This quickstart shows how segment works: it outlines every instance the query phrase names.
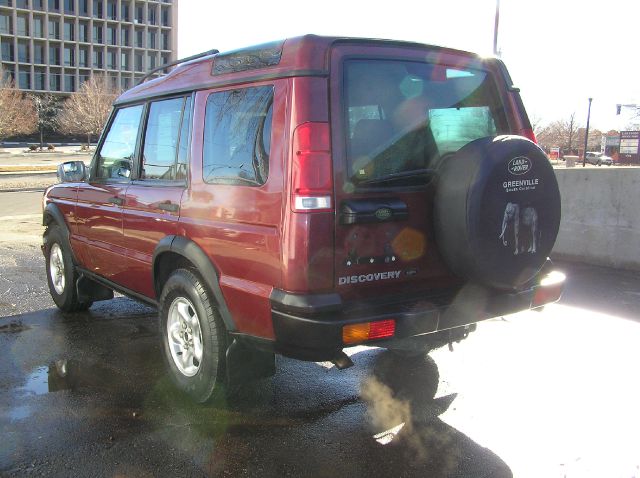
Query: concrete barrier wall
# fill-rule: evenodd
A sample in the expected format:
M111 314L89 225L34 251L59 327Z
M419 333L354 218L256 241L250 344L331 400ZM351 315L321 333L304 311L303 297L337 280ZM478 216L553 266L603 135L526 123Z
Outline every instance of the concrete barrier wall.
M598 168L587 168L557 169L556 174L560 188L562 207L562 217L559 234L551 256L559 259L574 260L599 265L628 269L640 270L640 168L604 167Z

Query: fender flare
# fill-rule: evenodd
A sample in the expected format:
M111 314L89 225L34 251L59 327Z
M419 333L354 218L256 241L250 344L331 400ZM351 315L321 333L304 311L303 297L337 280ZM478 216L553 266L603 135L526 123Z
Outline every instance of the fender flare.
M157 245L153 253L152 266L152 276L155 285L156 269L159 258L164 252L170 252L182 256L194 265L207 286L214 296L219 311L228 332L236 331L236 327L228 308L219 284L219 274L216 268L203 250L194 242L182 236L170 235L164 237ZM156 294L159 298L160 291L156 289Z
M71 252L73 263L78 265L78 262L72 247L71 248L70 231L62 213L56 204L50 201L45 207L43 213L42 225L47 226L52 223L54 223L60 227ZM44 237L46 238L46 233Z

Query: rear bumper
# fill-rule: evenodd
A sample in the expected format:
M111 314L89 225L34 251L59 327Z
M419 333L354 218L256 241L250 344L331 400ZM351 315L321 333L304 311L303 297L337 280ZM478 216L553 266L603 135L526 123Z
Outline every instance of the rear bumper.
M540 276L533 287L510 293L492 291L476 286L466 286L456 292L434 297L414 297L410 300L394 304L342 303L339 294L309 295L292 294L277 290L272 291L271 300L273 324L276 339L273 345L276 352L296 359L318 361L335 359L345 346L342 337L343 326L351 324L393 319L396 325L393 337L382 340L363 342L367 344L383 346L406 338L472 324L485 320L534 308L559 300L563 290L565 277L561 273L553 271Z

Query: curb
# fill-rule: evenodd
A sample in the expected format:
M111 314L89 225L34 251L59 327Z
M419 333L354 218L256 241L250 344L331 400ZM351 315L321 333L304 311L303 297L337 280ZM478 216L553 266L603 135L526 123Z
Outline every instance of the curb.
M0 165L0 173L24 173L37 172L57 172L57 165Z

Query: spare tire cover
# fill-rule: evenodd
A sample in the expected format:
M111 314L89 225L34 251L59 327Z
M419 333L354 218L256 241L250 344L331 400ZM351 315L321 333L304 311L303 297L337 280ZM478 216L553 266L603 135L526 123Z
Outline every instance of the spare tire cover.
M466 279L496 288L515 289L527 283L538 273L552 249L558 232L560 217L560 195L554 171L546 155L536 144L525 138L517 136L499 136L479 139L468 144L439 167L434 209L435 230L438 247L446 263L455 274Z

